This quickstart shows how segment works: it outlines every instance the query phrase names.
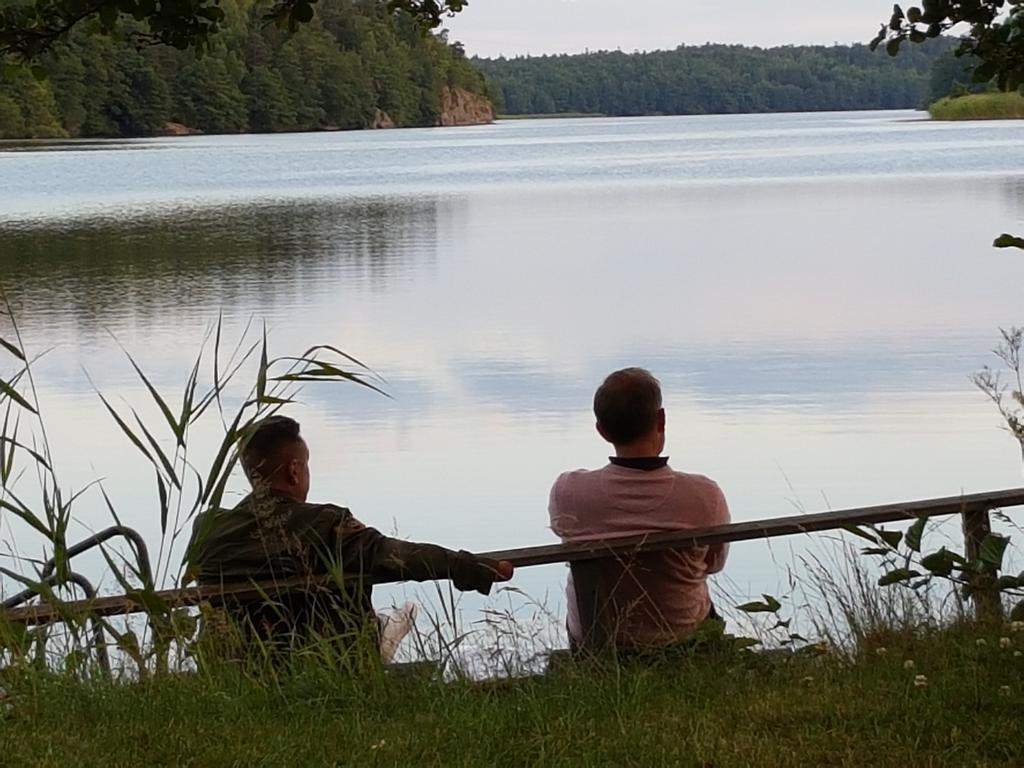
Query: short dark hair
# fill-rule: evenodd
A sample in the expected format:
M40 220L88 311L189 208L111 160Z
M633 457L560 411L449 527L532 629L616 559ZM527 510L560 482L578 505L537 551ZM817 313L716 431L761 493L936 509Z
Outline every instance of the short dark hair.
M658 412L662 406L662 396L660 383L647 369L632 367L616 371L610 374L596 391L593 405L596 419L604 434L614 445L628 444L643 436L655 426Z
M251 483L261 479L266 480L275 475L281 464L280 458L284 447L301 440L299 423L290 417L278 415L274 415L255 422L241 441L241 464Z

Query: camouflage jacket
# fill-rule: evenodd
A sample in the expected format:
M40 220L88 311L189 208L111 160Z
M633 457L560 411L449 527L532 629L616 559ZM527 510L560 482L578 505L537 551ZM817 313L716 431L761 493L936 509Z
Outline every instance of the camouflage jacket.
M450 579L458 590L488 593L496 575L493 562L430 544L408 542L388 537L358 521L348 509L328 504L309 504L272 491L252 493L232 509L214 509L196 517L186 557L188 576L207 586L334 575L343 576L332 589L311 588L269 600L263 599L233 606L234 616L264 639L301 638L307 636L311 629L319 633L345 634L377 628L371 599L372 581Z

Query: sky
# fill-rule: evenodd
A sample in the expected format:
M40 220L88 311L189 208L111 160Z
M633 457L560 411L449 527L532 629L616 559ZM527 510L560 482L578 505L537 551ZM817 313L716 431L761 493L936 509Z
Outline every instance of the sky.
M821 44L863 42L869 40L892 11L892 0L627 0L471 0L464 11L448 23L452 38L463 42L468 53L486 57L581 52L585 50L654 50L707 42L739 43L749 45Z

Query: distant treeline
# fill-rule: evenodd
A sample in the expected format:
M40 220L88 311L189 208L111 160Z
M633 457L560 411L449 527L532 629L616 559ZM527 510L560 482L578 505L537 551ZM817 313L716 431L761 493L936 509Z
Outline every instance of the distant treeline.
M761 48L713 44L644 53L602 52L567 55L472 60L490 81L499 100L499 107L505 114L574 113L601 113L614 116L910 108L920 107L949 91L949 83L931 83L932 64L949 52L954 42L939 38L923 45L906 45L895 58L862 45Z
M169 121L211 133L286 131L367 127L384 112L398 126L435 125L440 118L443 87L451 85L482 93L486 84L457 46L448 45L444 38L423 33L410 18L389 14L380 0L319 0L315 20L292 35L262 20L267 4L248 0L221 0L231 26L218 40L216 49L202 58L166 47L143 47L77 32L45 62L50 77L39 82L24 70L11 81L0 78L0 138L77 136L141 136L163 132Z

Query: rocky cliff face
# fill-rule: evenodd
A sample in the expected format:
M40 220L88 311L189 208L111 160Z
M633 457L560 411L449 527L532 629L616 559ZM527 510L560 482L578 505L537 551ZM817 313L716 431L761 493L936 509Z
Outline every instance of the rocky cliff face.
M388 113L378 108L375 113L374 119L370 127L374 129L389 129L397 127Z
M490 101L483 95L474 93L461 88L450 88L446 86L442 91L440 124L444 126L479 125L493 122L495 117L494 108Z

